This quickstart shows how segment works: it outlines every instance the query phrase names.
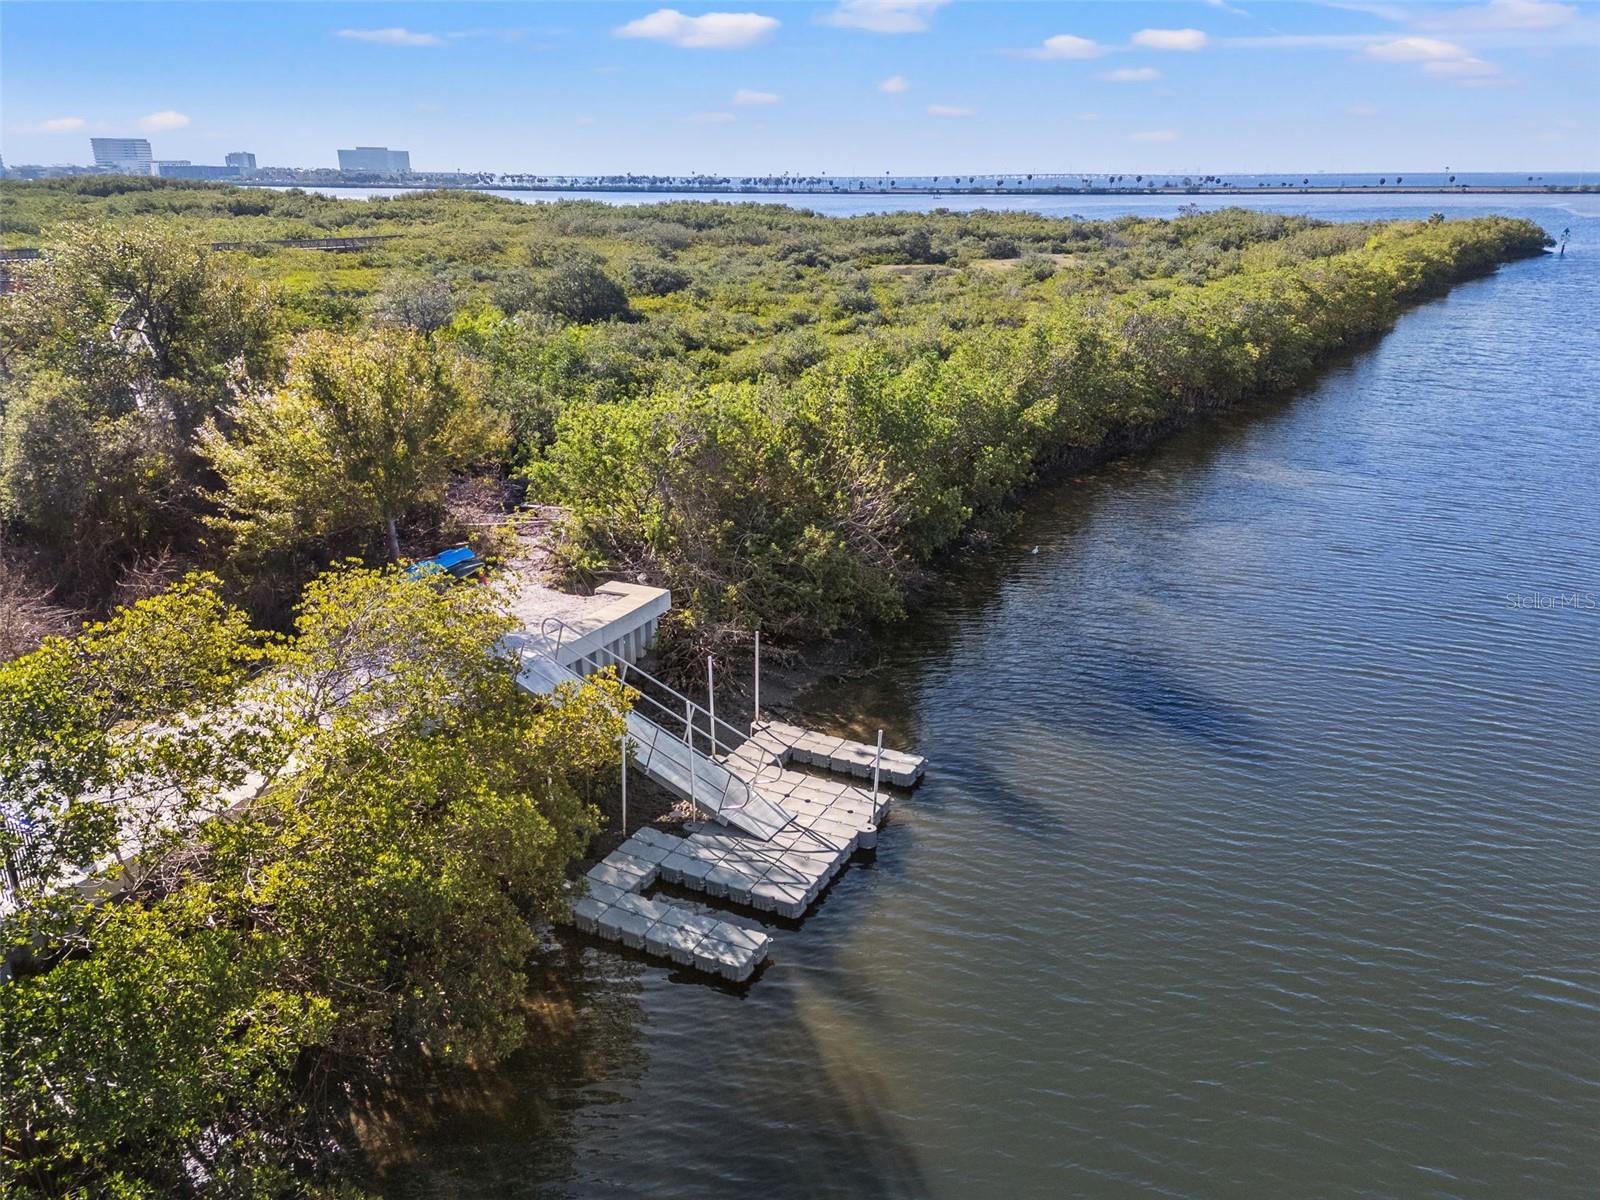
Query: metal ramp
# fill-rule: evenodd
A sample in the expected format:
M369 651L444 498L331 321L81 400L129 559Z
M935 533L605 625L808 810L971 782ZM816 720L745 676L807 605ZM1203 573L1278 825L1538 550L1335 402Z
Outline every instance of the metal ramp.
M781 775L781 764L745 736L684 695L612 653L583 651L570 643L564 648L565 623L551 617L537 636L517 639L522 665L517 677L519 685L536 694L550 694L562 682L582 682L585 676L608 666L615 666L625 682L637 689L640 697L626 719L630 753L642 771L672 794L710 813L716 820L767 841L794 823L792 815L760 789L762 777Z

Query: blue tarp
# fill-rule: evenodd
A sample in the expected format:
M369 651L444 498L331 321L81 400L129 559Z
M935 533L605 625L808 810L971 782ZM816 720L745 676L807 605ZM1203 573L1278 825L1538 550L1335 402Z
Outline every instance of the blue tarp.
M480 572L484 565L470 548L456 547L441 552L433 557L416 562L406 568L406 576L415 579L446 575L458 578L466 578Z

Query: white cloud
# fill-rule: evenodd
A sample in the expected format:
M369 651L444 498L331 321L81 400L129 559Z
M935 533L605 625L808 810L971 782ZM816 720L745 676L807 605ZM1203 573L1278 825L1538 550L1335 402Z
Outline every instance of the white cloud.
M1177 140L1179 135L1175 131L1169 130L1155 130L1135 132L1129 135L1130 140L1137 142L1150 143L1158 143L1171 142Z
M1490 0L1488 4L1416 16L1415 24L1421 28L1453 30L1545 30L1568 24L1578 17L1577 5L1533 0Z
M166 131L188 127L192 121L187 115L171 110L164 110L143 116L138 121L139 127L146 131Z
M71 132L83 129L87 125L83 117L69 116L46 119L39 124L38 131L46 133L58 133Z
M348 28L337 30L335 36L346 39L382 45L416 47L433 47L445 45L444 40L435 34L416 32L400 27L376 29L360 29Z
M781 24L777 19L754 13L712 12L692 17L666 7L612 30L616 37L656 40L684 48L736 49L751 46L768 38Z
M858 29L881 34L925 33L929 28L933 14L950 0L839 0L837 7L821 16L822 23L838 27Z
M1099 74L1098 78L1105 81L1119 83L1132 83L1153 81L1162 78L1162 74L1159 70L1149 67L1140 68L1121 68Z
M1387 34L1274 34L1270 35L1233 37L1222 39L1221 44L1236 48L1265 49L1294 49L1311 48L1334 49L1360 49L1384 40Z
M1106 48L1093 40L1073 35L1060 34L1049 37L1039 47L1023 51L1023 56L1046 60L1079 60L1096 58L1106 53Z
M521 42L531 30L524 28L509 28L481 27L449 32L446 36L452 41L459 40L488 38L508 43ZM534 49L550 49L549 45L539 44Z
M592 116L579 116L574 118L574 124L584 126L596 124L596 119Z
M1485 46L1522 47L1559 47L1585 35L1582 26L1567 30L1584 15L1579 5L1536 0L1498 0L1457 8L1440 8L1431 4L1402 7L1349 0L1321 0L1325 7L1361 12L1409 28L1413 35L1396 38L1395 33L1331 34L1277 34L1216 39L1215 44L1236 48L1287 49L1307 48L1346 49L1378 53L1392 61L1430 61L1419 52L1412 58L1402 57L1407 51L1386 52L1397 42L1409 44L1443 44L1436 35L1459 34L1480 50ZM1472 56L1458 46L1458 61Z
M1371 0L1322 0L1323 7L1368 15L1397 24L1403 24L1409 21L1410 15L1399 5L1376 3Z
M940 118L961 118L973 116L975 111L969 108L937 104L928 106L926 111L929 116Z
M1474 56L1461 46L1451 42L1428 37L1408 36L1368 46L1365 52L1368 57L1381 61L1419 64L1425 73L1458 77L1479 77L1498 74L1499 68Z
M905 76L895 75L882 80L877 86L880 92L891 94L905 93L911 86L909 81Z
M684 119L692 123L707 124L716 124L731 123L737 119L734 113L723 111L709 111L690 115Z
M1427 74L1461 77L1480 77L1500 74L1500 68L1493 64L1469 55L1467 58L1427 62L1422 65L1422 70Z
M1369 46L1365 53L1370 57L1384 61L1440 61L1468 57L1467 52L1456 44L1437 39L1417 36L1408 36Z
M1190 28L1178 29L1152 29L1142 29L1134 34L1132 40L1137 45L1152 49L1171 51L1198 51L1206 45L1208 40L1207 35L1199 30Z
M775 93L740 88L734 92L731 102L736 105L768 105L778 103L782 97Z

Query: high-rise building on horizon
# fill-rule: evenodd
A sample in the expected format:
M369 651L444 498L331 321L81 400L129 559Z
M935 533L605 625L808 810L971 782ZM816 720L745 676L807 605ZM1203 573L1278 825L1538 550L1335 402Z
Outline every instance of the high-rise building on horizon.
M237 179L242 175L238 167L225 165L195 164L188 161L157 161L154 165L154 174L164 178L195 180L212 180Z
M386 147L358 147L351 149L341 149L337 151L340 171L386 174L405 174L411 171L408 150L391 150Z
M110 138L92 137L91 144L95 166L112 168L124 174L148 175L152 173L153 158L150 142L143 138Z
M227 153L224 160L225 165L239 169L241 173L253 171L257 169L256 157L254 153L240 151Z

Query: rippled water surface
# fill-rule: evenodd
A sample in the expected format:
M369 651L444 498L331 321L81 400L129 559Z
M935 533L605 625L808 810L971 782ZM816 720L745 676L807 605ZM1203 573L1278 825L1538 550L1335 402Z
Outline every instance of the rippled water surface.
M921 1197L1594 1197L1600 1172L1600 349L1600 201L1499 206L1575 232L1568 256L1518 263L1405 316L1389 337L1297 397L1236 411L1142 456L1038 493L1004 552L952 574L946 595L882 644L864 676L818 688L807 709L838 728L875 729L930 756L927 782L898 804L873 860L852 865L802 926L777 930L776 961L747 992L727 992L598 947L567 947L578 1018L561 1052L528 1056L426 1140L396 1194ZM1390 216L1341 202L1329 215Z

